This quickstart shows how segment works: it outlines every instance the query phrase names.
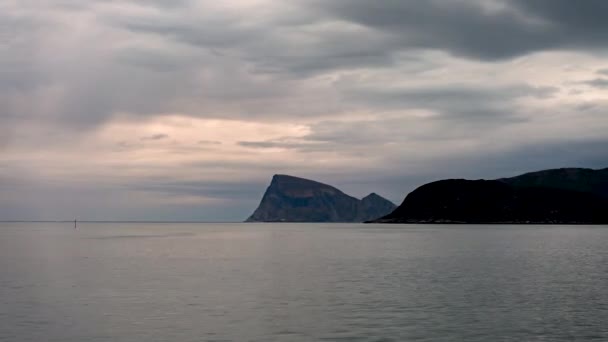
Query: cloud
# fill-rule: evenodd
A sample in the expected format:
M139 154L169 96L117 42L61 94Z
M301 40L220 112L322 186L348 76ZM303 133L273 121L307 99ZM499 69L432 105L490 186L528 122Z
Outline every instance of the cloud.
M548 98L559 90L554 87L535 87L524 84L516 85L487 86L475 84L448 84L423 87L409 87L405 88L376 86L372 87L354 88L345 91L346 99L354 103L361 103L379 108L406 109L425 109L434 111L440 114L437 118L445 119L488 120L513 119L517 114L514 102L519 99L526 98Z
M240 146L254 148L292 148L300 145L294 144L296 145L279 141L239 141L238 143Z
M512 58L540 51L566 49L585 49L589 51L600 51L608 29L600 14L607 10L606 4L600 1L587 1L577 6L576 10L572 10L572 3L566 0L550 1L543 0L499 1L492 2L470 1L402 1L398 2L387 0L371 2L363 0L339 0L330 2L320 1L315 2L317 9L328 17L355 23L376 31L382 32L393 37L392 43L386 47L392 51L418 48L443 50L455 55L475 59L492 61Z
M219 141L207 140L201 140L197 141L197 144L202 145L219 145L223 144Z
M413 186L436 177L498 177L532 168L574 165L598 165L605 156L600 147L607 129L605 79L606 3L598 1L532 0L391 1L335 0L254 1L206 2L199 1L60 0L4 2L0 6L0 197L0 219L18 213L36 212L36 218L72 216L71 207L94 218L138 219L149 217L243 219L253 209L272 173L288 173L325 181L360 197L376 190L398 202ZM64 201L55 201L59 190Z
M593 87L601 89L608 89L608 79L602 78L598 78L594 79L580 82L581 84L585 84L590 86Z
M168 139L169 137L169 135L162 133L157 133L159 134L148 135L150 136L141 137L140 140L142 140L147 141L145 140L151 141Z
M267 184L264 182L226 182L184 181L180 182L163 180L162 182L147 184L138 183L135 190L151 193L162 193L182 196L186 195L209 199L209 198L223 200L237 200L245 198L257 199Z

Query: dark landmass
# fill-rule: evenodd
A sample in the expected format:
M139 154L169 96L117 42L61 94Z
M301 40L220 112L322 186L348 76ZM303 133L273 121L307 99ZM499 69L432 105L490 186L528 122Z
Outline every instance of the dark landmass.
M360 200L344 193L336 188L329 185L306 179L285 175L274 175L258 207L245 222L361 222L381 217L393 211L397 207L393 203L373 193Z
M608 168L597 170L582 168L560 168L533 172L510 178L503 178L498 180L514 186L523 187L543 187L593 193L602 197L608 198Z
M515 177L496 180L471 180L457 179L443 180L426 184L411 192L397 209L388 215L373 221L375 223L484 223L519 224L608 224L608 170L572 169L564 169L548 170L530 173Z

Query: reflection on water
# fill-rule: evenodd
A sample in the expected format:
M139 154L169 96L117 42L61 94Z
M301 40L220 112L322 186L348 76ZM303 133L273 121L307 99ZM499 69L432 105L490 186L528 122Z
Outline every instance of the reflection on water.
M68 223L1 223L0 230L0 341L423 341L608 341L608 226L384 226L349 224L204 224L80 223L77 231Z

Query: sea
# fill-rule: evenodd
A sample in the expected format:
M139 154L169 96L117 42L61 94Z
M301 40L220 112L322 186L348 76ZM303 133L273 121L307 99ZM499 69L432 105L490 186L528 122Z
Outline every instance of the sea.
M315 224L171 223L79 223L76 229L69 223L0 223L0 341L122 341L127 342L276 341L608 341L608 226L414 225Z

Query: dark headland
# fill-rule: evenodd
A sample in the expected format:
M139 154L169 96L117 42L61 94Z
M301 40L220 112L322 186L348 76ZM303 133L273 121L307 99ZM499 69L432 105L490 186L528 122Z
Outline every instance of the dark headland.
M529 173L516 177L493 180L475 180L455 179L441 180L423 185L407 195L402 204L390 214L370 222L377 223L488 223L511 224L608 224L608 169L597 170L576 168L562 168Z
M360 200L346 194L332 186L311 180L287 175L274 175L258 207L245 222L361 222L382 217L392 212L397 206L374 192Z

